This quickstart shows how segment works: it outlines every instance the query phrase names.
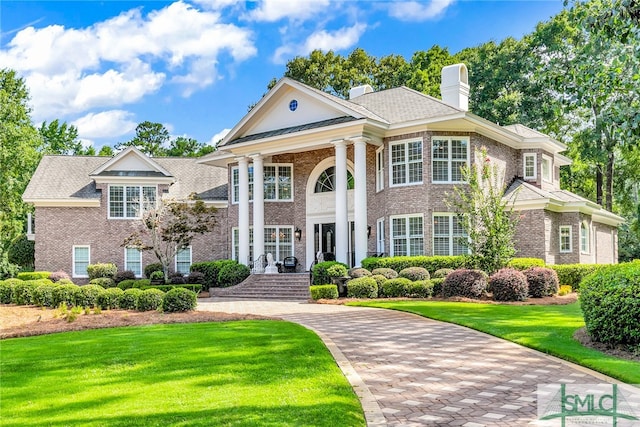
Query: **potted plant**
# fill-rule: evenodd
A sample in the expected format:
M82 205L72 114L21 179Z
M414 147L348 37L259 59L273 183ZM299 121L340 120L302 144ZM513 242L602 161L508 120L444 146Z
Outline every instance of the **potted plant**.
M327 269L327 273L331 278L332 282L338 286L338 292L339 296L344 297L347 295L347 289L346 282L350 279L348 275L348 271L346 267L340 264L335 264Z

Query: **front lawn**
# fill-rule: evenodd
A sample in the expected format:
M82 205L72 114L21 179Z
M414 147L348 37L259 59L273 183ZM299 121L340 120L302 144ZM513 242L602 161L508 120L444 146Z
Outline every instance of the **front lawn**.
M2 409L0 426L75 425L98 426L212 426L249 425L272 426L305 426L366 425L359 401L325 346L314 333L296 324L277 321L239 321L231 322L159 325L82 331L4 340L0 342L2 356L0 361L1 387L0 405Z
M630 384L640 384L640 363L616 358L583 346L573 338L574 332L585 325L578 303L563 305L509 305L432 301L362 301L349 304L352 305L386 308L410 312L434 319L465 326L550 354L595 370Z

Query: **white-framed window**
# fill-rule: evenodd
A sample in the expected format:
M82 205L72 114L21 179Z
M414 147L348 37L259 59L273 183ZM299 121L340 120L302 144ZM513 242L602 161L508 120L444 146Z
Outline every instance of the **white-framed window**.
M377 254L385 254L385 222L384 218L381 218L376 221L376 250Z
M529 180L537 180L537 153L524 153L523 156L523 173L524 179Z
M331 192L335 191L336 182L335 181L335 166L331 166L323 171L319 176L315 184L314 189L314 193L322 193ZM354 178L351 172L347 169L347 190L353 190L355 186Z
M464 244L468 237L462 225L459 216L454 213L433 213L433 255L463 255L468 253L468 247Z
M264 201L293 201L293 166L290 164L266 164L263 168L264 190ZM239 167L232 167L232 203L239 203ZM253 165L249 165L248 169L249 175L249 201L253 201L254 171Z
M376 152L376 191L380 191L384 189L384 147L380 147Z
M192 263L192 246L186 246L177 250L175 257L175 271L184 275L188 275L190 272L190 267Z
M545 155L542 155L541 167L541 171L542 179L547 182L552 182L553 162L552 158Z
M434 136L432 139L432 181L435 183L463 183L462 167L469 167L469 152L470 148L469 137L450 137Z
M109 219L120 218L131 219L140 218L143 212L156 207L157 191L157 186L121 185L109 185L108 203L109 207Z
M568 225L564 225L559 227L559 253L570 253L573 251L572 244L572 226Z
M275 261L283 261L286 257L294 255L293 236L294 231L292 226L265 226L264 231L264 245L265 255L271 253Z
M587 221L583 221L580 225L580 243L581 253L586 254L590 253L590 229Z
M422 174L423 168L423 153L422 140L404 141L394 142L390 144L390 166L389 183L390 187L403 185L420 184L423 182Z
M142 252L140 249L131 247L125 247L124 251L124 255L125 265L124 269L132 271L136 277L142 277Z
M88 278L87 268L90 263L90 246L86 245L75 245L72 249L72 261L73 267L72 276L78 278Z
M239 260L239 228L235 227L232 230L232 259L237 261L243 263L247 262L249 260ZM249 256L253 261L253 229L254 228L250 227L249 232Z
M423 214L395 216L390 217L391 225L391 256L409 256L424 255L424 249Z

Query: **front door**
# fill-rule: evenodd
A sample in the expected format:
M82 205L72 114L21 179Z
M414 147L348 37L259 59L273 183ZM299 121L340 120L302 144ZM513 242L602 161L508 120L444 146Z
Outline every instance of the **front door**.
M314 250L317 257L318 252L323 252L324 261L335 260L335 223L322 223L314 225Z

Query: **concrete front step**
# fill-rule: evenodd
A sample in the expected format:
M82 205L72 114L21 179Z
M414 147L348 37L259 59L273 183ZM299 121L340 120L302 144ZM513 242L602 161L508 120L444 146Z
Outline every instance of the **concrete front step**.
M249 276L246 280L237 286L226 288L214 288L210 289L210 296L217 297L250 299L289 300L306 300L310 299L309 286L310 282L308 274L257 274Z

